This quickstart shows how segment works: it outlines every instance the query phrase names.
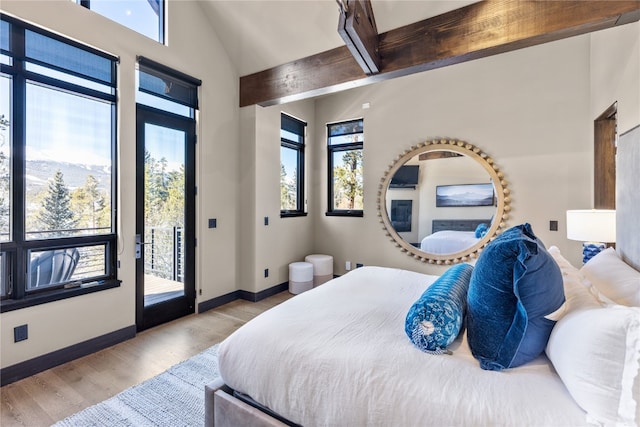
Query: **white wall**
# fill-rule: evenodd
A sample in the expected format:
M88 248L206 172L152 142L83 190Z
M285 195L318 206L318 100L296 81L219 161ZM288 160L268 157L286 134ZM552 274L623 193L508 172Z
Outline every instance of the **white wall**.
M618 134L625 133L640 123L640 22L634 23L597 32L591 34L591 55L590 59L591 73L591 83L590 87L591 97L591 115L592 121L596 118L615 102L617 102L617 114Z
M458 138L476 145L489 154L504 173L511 189L512 208L509 226L528 221L546 245L558 245L571 261L580 266L580 245L565 238L565 212L568 208L588 204L591 198L592 120L589 105L589 35L573 38L355 89L316 100L317 139L323 138L322 123L362 116L364 120L365 205L363 218L320 217L316 224L317 251L332 254L339 274L344 272L344 261L399 267L438 274L443 268L422 263L401 253L387 238L377 217L376 200L380 179L395 157L419 141L440 137ZM325 210L326 175L319 178L321 210ZM559 232L549 232L549 220L559 220ZM326 154L323 155L321 169L326 171ZM370 109L362 109L362 103L370 103Z
M134 257L135 213L135 193L131 186L135 179L135 75L136 55L142 55L204 81L200 91L200 120L198 126L199 142L197 146L197 234L196 287L203 290L199 302L237 290L237 208L239 151L236 144L239 139L238 78L212 28L204 18L198 2L168 2L169 42L166 47L69 1L19 1L3 0L0 6L5 13L119 56L118 78L119 94L118 106L119 198L118 260L122 263L118 273L123 285L118 288L1 314L1 366L6 367L135 324L135 261ZM13 328L24 323L29 324L29 340L13 343ZM206 229L207 218L218 218L218 229Z
M288 264L297 261L303 261L305 256L311 252L314 245L313 236L313 223L317 217L317 209L311 204L307 207L309 216L280 218L280 125L281 113L285 113L308 123L305 144L309 147L314 145L315 126L314 121L315 110L313 99L284 105L265 108L251 106L242 109L242 125L247 124L249 130L242 130L242 142L241 169L245 170L245 163L254 165L255 174L247 179L242 188L253 201L246 212L242 212L242 228L251 231L252 236L247 238L247 245L243 251L246 257L239 259L242 265L240 289L257 292L288 281ZM314 189L307 183L314 172L307 170L306 199L311 200ZM308 169L313 162L313 152L307 148L305 155L305 161ZM264 217L268 217L268 226L264 225ZM269 269L269 277L264 276L265 269Z

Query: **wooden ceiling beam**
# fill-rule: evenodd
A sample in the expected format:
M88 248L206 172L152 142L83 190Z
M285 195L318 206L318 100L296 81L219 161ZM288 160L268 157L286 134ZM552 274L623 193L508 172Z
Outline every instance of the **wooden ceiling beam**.
M379 48L378 33L372 6L370 0L339 0L338 3L341 7L338 25L338 32L344 41L356 61L367 75L375 74L379 72Z
M240 78L240 106L257 105L269 106L336 92L346 89L481 58L633 22L640 20L640 1L578 0L541 1L509 0L491 0L477 3L431 18L379 34L380 73L367 76L345 46L327 51Z

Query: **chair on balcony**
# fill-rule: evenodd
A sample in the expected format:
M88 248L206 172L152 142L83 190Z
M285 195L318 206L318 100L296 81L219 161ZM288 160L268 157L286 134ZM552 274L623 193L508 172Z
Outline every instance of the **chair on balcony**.
M30 268L30 288L36 288L52 284L63 283L69 280L74 272L80 257L80 254L77 248L69 248L47 251L43 252L31 261Z

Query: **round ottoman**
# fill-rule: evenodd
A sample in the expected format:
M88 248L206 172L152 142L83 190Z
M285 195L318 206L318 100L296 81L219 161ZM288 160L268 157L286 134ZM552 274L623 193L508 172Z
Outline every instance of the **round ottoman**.
M314 283L313 270L313 264L306 262L295 262L289 264L289 292L293 294L298 294L311 289Z
M315 287L320 285L332 279L333 279L333 257L329 255L319 254L313 254L305 257L305 261L311 263L313 266L313 286Z

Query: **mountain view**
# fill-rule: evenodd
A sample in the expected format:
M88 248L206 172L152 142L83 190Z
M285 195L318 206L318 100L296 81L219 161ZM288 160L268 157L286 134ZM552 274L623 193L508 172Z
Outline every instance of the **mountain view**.
M36 194L44 190L48 187L50 181L58 170L62 173L66 186L72 191L84 185L88 175L93 175L99 184L98 187L101 191L111 191L107 187L111 179L111 172L110 167L86 165L55 161L36 160L32 161L27 161L27 171L26 176L27 194Z

